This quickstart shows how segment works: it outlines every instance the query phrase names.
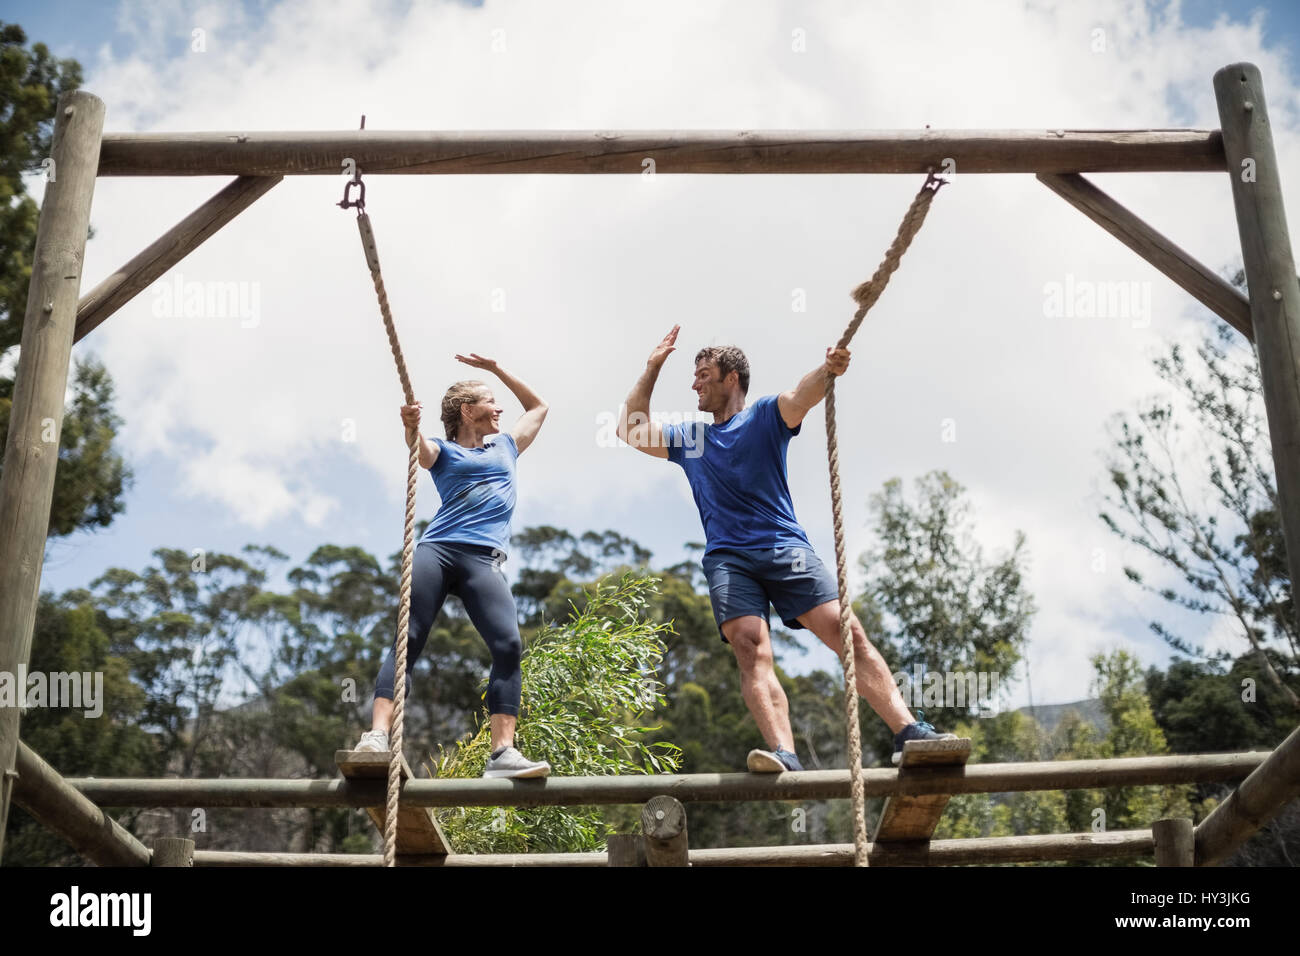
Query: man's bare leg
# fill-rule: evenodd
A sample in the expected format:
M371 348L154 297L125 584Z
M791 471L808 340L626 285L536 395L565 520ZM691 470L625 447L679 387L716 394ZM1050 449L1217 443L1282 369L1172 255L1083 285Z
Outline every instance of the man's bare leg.
M736 656L740 672L742 696L764 739L774 752L778 747L794 753L794 741L789 719L788 701L775 673L773 652L767 623L759 616L747 615L724 622L721 628Z
M916 719L906 705L896 682L879 652L867 638L864 628L855 614L851 614L850 619L855 651L855 676L858 692L896 734ZM812 632L839 657L842 653L839 617L839 600L831 600L801 615L797 620Z

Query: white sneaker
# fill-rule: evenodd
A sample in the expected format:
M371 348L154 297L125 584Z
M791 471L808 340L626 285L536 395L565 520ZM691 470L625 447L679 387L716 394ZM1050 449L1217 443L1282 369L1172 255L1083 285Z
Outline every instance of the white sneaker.
M534 762L527 759L513 746L509 746L496 757L490 757L483 773L483 778L532 778L545 777L549 774L550 766L546 761Z
M353 751L390 752L389 736L387 732L378 730L371 730L363 734Z

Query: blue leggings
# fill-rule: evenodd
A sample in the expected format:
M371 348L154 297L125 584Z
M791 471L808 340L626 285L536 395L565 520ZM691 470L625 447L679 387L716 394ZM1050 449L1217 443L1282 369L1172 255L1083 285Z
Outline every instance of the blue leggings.
M424 646L432 626L449 593L460 596L471 621L488 646L492 659L487 692L489 714L518 715L521 695L521 660L522 644L518 629L516 605L505 577L496 564L499 552L489 546L456 542L420 542L415 549L412 572L412 586L407 655L406 693L409 699L411 688L410 673ZM393 699L396 664L395 638L376 680L375 698Z

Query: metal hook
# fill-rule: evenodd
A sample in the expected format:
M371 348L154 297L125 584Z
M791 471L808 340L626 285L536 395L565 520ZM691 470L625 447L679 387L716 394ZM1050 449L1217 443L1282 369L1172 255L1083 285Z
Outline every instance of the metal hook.
M360 216L364 210L365 200L365 184L362 182L359 169L354 179L350 180L346 183L343 198L337 205L344 209L356 207ZM349 199L351 191L354 186L359 188L359 198L353 202Z
M337 205L344 209L356 207L358 217L364 213L365 197L365 185L362 181L360 167L358 166L355 171L354 178L346 183L343 198ZM359 188L359 198L354 201L350 200L351 189L355 186ZM359 130L365 130L365 115L362 113Z

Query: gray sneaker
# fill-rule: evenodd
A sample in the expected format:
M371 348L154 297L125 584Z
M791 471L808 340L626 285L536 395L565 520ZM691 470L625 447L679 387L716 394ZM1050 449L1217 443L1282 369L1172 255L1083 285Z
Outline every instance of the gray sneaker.
M513 746L508 746L496 756L489 758L483 774L483 778L539 778L549 775L550 765L546 761L534 762L527 759Z
M804 769L795 754L779 747L774 751L755 749L750 751L747 758L747 768L753 772L779 773L785 771L800 771Z
M389 736L387 732L376 730L372 730L364 733L353 751L390 752Z

